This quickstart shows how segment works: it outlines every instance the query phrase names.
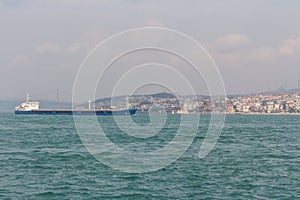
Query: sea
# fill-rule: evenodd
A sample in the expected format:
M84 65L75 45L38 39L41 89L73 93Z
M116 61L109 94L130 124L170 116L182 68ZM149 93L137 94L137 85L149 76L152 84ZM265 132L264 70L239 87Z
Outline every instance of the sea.
M198 130L189 147L178 159L160 169L148 172L130 173L116 169L102 162L87 150L78 133L72 116L49 116L15 115L11 113L0 113L0 199L300 199L300 116L284 115L228 115L217 143L212 150L205 158L199 159L198 154L210 122L210 115L201 115ZM139 140L135 148L153 146L160 148L172 141L180 120L177 115L168 115L168 120L157 136L150 139L144 138L144 143ZM106 126L105 133L110 140L121 148L133 145L135 141L131 138L129 143L126 134L120 134L120 130L115 128L112 116L99 116L98 121ZM132 116L136 122L141 124L149 122L149 116L144 114L137 114ZM129 151L129 147L123 151Z

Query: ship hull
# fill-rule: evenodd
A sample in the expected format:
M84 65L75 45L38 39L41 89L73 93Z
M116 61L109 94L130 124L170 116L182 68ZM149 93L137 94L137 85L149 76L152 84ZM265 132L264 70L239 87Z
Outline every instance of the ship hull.
M100 116L119 115L132 115L136 113L136 109L132 109L116 110L81 110L63 109L40 109L36 110L27 110L29 111L23 110L17 110L16 109L15 114L28 115L95 115Z

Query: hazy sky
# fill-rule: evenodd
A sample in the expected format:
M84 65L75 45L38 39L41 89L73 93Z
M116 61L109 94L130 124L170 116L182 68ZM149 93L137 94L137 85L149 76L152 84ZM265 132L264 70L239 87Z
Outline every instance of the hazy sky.
M294 0L284 1L280 0L224 1L192 1L154 1L130 0L110 1L68 0L62 1L0 0L0 95L0 99L22 99L28 90L33 98L42 99L56 99L56 89L60 90L60 98L64 100L70 100L75 75L82 61L97 44L112 35L128 29L147 26L156 26L174 29L189 35L195 39L205 47L218 65L224 81L227 93L243 93L263 91L276 89L282 86L286 88L296 88L300 73L300 1Z

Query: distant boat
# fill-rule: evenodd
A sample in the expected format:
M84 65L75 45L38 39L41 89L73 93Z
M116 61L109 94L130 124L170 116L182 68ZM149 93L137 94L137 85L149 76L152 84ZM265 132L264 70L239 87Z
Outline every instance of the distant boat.
M90 106L90 100L89 103L89 109L39 109L39 102L35 101L31 102L29 100L29 96L27 93L27 98L25 102L21 103L19 106L15 107L15 114L19 114L40 115L105 115L103 116L112 115L132 115L136 113L136 109L132 108L128 109L91 109Z

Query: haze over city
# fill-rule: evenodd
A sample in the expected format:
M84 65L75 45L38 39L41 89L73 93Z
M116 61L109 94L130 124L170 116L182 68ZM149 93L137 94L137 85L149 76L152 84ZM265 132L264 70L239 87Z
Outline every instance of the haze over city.
M220 70L225 86L227 94L239 94L275 90L281 87L286 89L297 88L300 77L300 40L299 11L300 1L236 1L164 1L160 2L156 1L123 0L117 1L47 1L1 0L0 5L0 22L1 26L0 39L0 70L0 88L1 94L0 99L24 99L27 90L35 98L56 100L56 90L59 89L61 99L67 101L71 99L73 83L78 69L83 60L96 45L112 35L128 29L151 26L168 28L180 31L192 37L205 47L216 63ZM158 62L166 59L170 65L174 64L178 67L185 67L183 63L175 61L169 57L145 52L138 54L138 58L132 55L132 59L127 58L113 68L110 74L118 74L120 67L130 65L136 62L131 60L139 59L138 63L145 61L151 57Z

